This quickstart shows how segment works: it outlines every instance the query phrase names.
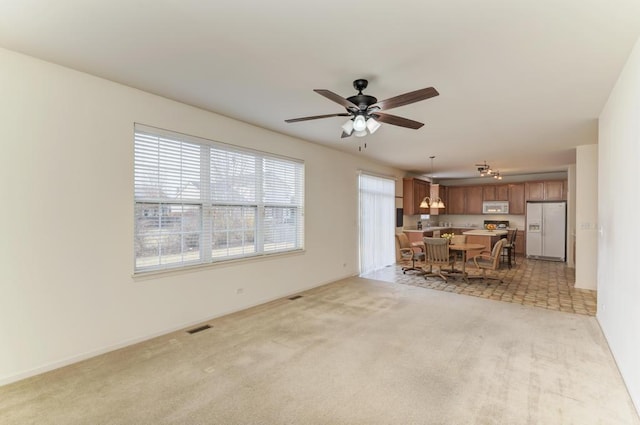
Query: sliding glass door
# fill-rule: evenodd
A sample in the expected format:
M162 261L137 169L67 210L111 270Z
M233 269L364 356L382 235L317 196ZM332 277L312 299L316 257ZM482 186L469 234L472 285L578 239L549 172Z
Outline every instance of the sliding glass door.
M372 272L395 262L394 242L395 222L395 183L393 179L361 173L359 177L359 231L360 271L361 275Z

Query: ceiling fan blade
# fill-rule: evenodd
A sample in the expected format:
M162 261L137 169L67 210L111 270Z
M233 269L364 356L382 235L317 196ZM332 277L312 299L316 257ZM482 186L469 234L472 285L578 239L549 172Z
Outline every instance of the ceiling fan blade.
M353 109L358 110L359 106L346 99L328 90L322 89L314 89L315 92L339 104L348 109Z
M343 130L341 137L342 138L352 137L350 136L354 133L348 133L344 131Z
M285 122L290 123L304 121L318 119L333 117L342 116L351 116L350 114L346 113L338 113L336 114L330 114L313 116L305 117L290 119L285 120Z
M379 108L379 110L387 110L409 104L428 99L439 95L438 91L433 87L429 87L400 95L384 100L378 102L370 106L369 110L375 108Z
M414 129L419 129L425 124L405 118L380 112L376 112L370 115L370 116L380 122L393 125Z

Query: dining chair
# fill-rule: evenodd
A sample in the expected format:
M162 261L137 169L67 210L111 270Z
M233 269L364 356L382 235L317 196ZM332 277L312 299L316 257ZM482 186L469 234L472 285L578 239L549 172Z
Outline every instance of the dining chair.
M517 230L513 230L508 233L507 239L503 245L503 249L501 253L501 261L506 258L508 266L511 270L512 264L516 264L515 257L515 241L517 233Z
M443 273L443 268L449 266L452 272L454 271L455 261L455 255L450 253L449 248L449 241L444 238L425 237L423 238L425 249L425 264L423 268L426 273L423 277L438 276L446 282L447 278ZM438 268L438 272L434 272L433 268L434 266Z
M473 257L473 261L477 269L482 272L482 277L484 282L488 279L498 280L499 282L503 282L502 278L494 276L487 276L487 270L494 271L494 272L499 268L501 255L506 239L499 239L490 252L488 251L484 251Z
M405 233L400 233L395 235L396 241L396 261L406 263L411 260L411 266L403 266L402 269L404 275L408 271L418 271L422 273L423 269L419 267L416 267L416 261L424 261L425 255L424 251L421 246L416 247L411 245L410 241ZM417 248L420 251L416 251Z

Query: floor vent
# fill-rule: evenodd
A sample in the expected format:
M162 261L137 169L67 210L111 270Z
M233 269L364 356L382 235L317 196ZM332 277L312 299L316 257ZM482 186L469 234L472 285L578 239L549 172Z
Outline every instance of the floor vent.
M187 330L187 333L192 334L194 334L211 328L211 326L209 325L204 325L193 329Z
M303 295L296 295L291 297L290 296L289 300L296 300L303 297L301 296Z

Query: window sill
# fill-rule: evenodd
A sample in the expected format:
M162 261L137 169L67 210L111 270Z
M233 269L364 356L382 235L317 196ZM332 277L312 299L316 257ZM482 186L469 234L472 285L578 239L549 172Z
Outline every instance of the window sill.
M299 250L278 253L224 260L208 263L156 270L134 272L131 276L135 281L141 281L155 278L194 272L204 269L232 266L243 263L267 261L284 257L303 255L305 254L306 250L303 249Z

